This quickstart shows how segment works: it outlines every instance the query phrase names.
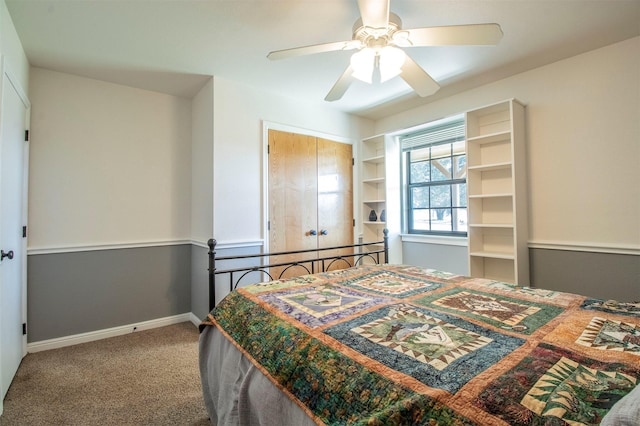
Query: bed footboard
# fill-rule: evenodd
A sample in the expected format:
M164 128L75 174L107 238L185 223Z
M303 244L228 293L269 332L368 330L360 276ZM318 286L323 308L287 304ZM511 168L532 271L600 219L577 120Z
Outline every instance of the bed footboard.
M350 245L292 251L254 254L246 255L216 257L216 250L217 241L213 239L208 240L209 252L209 310L214 309L216 302L216 275L227 275L229 279L229 291L235 289L246 276L253 272L263 273L270 280L276 280L282 278L285 273L294 267L300 267L309 274L328 271L334 269L343 269L367 263L383 264L388 262L388 229L383 229L384 236L382 241L359 243ZM256 266L250 266L220 270L216 268L216 261L229 261L232 260L241 260L260 263ZM283 262L279 261L271 263L269 258L287 256L296 256L297 260ZM273 268L278 268L279 273L273 273ZM338 250L343 254L332 254Z

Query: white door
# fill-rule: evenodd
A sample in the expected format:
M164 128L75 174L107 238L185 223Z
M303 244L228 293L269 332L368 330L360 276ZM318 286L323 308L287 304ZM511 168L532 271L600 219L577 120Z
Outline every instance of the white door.
M23 322L26 251L23 235L25 196L25 134L27 114L29 105L23 91L17 84L15 79L9 77L3 62L0 113L0 245L2 259L0 263L0 367L0 414L2 410L2 403L23 356L25 355L25 340L22 329Z

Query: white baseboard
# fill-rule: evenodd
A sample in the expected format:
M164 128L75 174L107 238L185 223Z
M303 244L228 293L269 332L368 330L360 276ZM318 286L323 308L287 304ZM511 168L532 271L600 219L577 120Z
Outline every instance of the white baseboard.
M41 341L27 344L27 352L32 353L74 345L98 340L122 335L130 333L166 326L188 321L197 326L202 322L192 313L185 313L183 314L167 317L105 329Z
M189 313L189 320L197 327L199 326L202 321L202 319L198 318L195 314L191 313Z

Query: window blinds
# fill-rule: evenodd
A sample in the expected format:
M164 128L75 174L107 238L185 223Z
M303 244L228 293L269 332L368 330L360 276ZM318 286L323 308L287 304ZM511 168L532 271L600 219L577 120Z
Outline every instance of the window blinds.
M465 124L463 115L445 123L437 124L410 134L402 135L400 137L401 148L403 152L423 148L427 146L464 141L465 137Z

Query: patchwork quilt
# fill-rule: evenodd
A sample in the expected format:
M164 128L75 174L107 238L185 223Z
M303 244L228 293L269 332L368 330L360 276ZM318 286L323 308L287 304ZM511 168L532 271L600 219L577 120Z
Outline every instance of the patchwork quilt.
M230 293L208 316L200 327L215 326L279 388L319 424L357 424L378 425L401 424L486 425L598 425L614 404L634 389L640 380L640 304L587 299L583 296L466 277L407 265L372 265L246 286Z

